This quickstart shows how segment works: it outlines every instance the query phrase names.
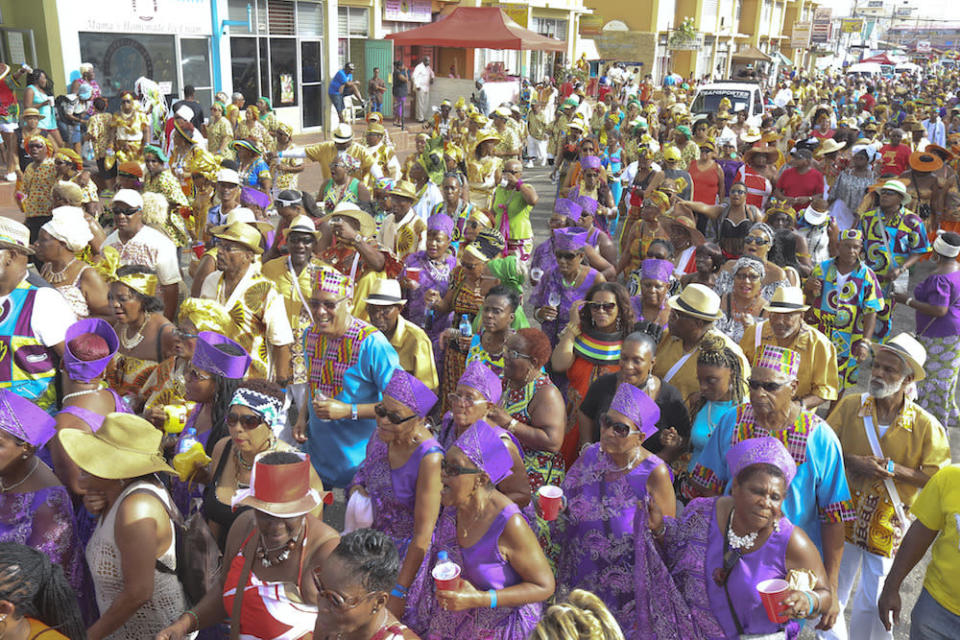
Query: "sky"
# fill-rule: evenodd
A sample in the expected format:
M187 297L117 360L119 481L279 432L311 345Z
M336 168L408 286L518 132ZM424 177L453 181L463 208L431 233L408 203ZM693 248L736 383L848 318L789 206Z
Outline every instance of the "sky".
M910 0L909 4L918 9L921 17L943 19L960 21L960 3L952 2L944 2L940 0ZM849 15L854 4L854 0L827 0L821 4L833 8L834 15L843 16ZM865 0L860 0L860 5L865 5ZM898 0L898 4L903 1Z

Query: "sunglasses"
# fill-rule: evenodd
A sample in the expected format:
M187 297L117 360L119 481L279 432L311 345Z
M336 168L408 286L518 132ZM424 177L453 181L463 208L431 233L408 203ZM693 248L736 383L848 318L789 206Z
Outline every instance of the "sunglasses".
M264 418L260 415L242 415L230 412L226 417L226 424L229 426L234 426L239 423L244 429L253 429L264 423Z
M416 413L406 417L402 417L396 413L387 410L382 403L375 405L374 410L376 416L382 418L386 417L393 425L398 425L417 417Z
M734 275L734 279L743 281L754 282L760 280L760 276L754 273L753 274L740 272Z
M744 190L732 190L728 193L731 195L745 195L747 192Z
M769 244L770 240L767 238L758 237L754 236L747 236L744 241L746 244L763 245Z
M502 173L507 173L513 175L518 174L523 172L520 170L508 170L504 169L503 171L502 169Z
M635 433L641 434L643 433L627 424L620 422L613 422L611 418L610 419L606 413L600 417L600 423L601 429L611 428L615 435L620 438L625 438Z
M139 208L131 209L113 208L112 211L114 215L121 216L127 216L125 217L133 216L141 210Z
M585 303L590 307L591 311L600 311L605 313L609 313L615 310L617 306L617 302L594 302L593 301Z
M192 367L187 371L186 376L194 379L203 381L210 380L213 376L203 373L194 367Z
M555 252L555 256L558 261L561 260L569 261L575 259L577 253L569 252Z
M447 397L448 402L450 405L471 406L475 406L488 403L485 399L476 400L465 396L461 396L451 392Z
M317 300L310 300L310 306L314 308L319 308L321 307L328 312L334 312L341 303L348 299L346 298L341 298L335 301L323 300L325 301Z
M183 340L194 339L198 338L198 334L183 331L179 329L174 329L174 336L178 339Z
M790 383L788 382L781 383L773 382L763 382L752 379L748 380L749 389L753 390L759 390L761 389L769 393L773 393Z
M462 466L451 463L444 459L441 463L441 469L443 474L449 476L458 476L466 474L479 474L483 472L481 470Z
M360 605L363 601L373 596L377 595L378 592L373 592L359 597L345 598L338 593L331 591L325 589L319 577L319 568L313 572L313 580L318 592L318 597L322 597L337 609L342 610L346 610L353 609Z

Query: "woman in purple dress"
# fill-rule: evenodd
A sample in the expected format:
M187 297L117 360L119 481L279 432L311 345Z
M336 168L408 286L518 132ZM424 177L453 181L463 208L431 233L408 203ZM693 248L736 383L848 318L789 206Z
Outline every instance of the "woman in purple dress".
M358 492L370 498L372 505L372 526L388 535L398 549L402 564L387 605L393 615L422 636L430 620L418 618L417 604L425 595L430 578L426 569L434 531L440 510L441 477L440 472L443 450L426 426L426 417L437 401L436 395L416 377L398 367L384 391L382 402L376 407L377 421L376 437L371 438L367 446L365 459L355 477L350 493Z
M7 389L0 389L0 541L23 544L46 554L53 564L61 566L72 587L79 592L82 585L81 553L75 533L73 511L70 496L55 474L35 453L57 434L55 419L31 402Z
M550 237L535 248L530 261L530 276L531 284L537 286L545 274L549 274L557 269L557 263L554 253L555 247L552 233L557 230L575 226L575 221L580 218L581 207L570 199L558 198L555 203L553 212L548 221L548 225L551 231Z
M578 227L558 229L553 232L553 245L557 268L546 273L531 296L530 303L534 310L534 316L541 324L541 329L547 336L554 348L557 344L560 331L567 325L571 308L575 302L585 299L587 293L594 284L604 282L604 277L583 261L587 234Z
M670 311L665 302L669 294L674 266L671 261L651 258L641 261L640 295L631 297L631 304L634 310L636 321L648 321L665 329Z
M729 449L726 457L733 480L731 496L695 499L688 504L680 518L665 517L659 507L665 504L659 496L649 502L648 532L656 539L701 637L708 640L734 639L749 635L785 634L788 639L799 635L800 625L793 620L784 625L769 621L756 587L766 579L788 579L795 588L781 601L790 619L819 617L830 605L831 591L827 588L826 574L818 549L803 531L781 515L780 506L796 471L794 460L782 443L772 436L744 440ZM672 511L675 503L671 496L667 507Z
M430 290L436 290L441 298L446 295L452 272L457 263L456 258L449 250L455 222L448 216L442 213L431 216L427 222L426 250L410 254L404 260L406 268L401 281L406 291L408 301L403 312L405 318L424 329L433 342L434 354L440 354L439 337L444 330L450 327L450 314L434 316L435 311L428 307L424 299L425 293ZM414 276L415 269L419 270L418 276Z
M570 196L581 208L579 217L573 215L572 219L576 225L587 233L587 246L593 247L598 253L611 267L617 263L617 249L604 226L598 226L598 221L602 219L605 224L607 220L605 216L598 218L599 204L597 200L589 196L583 195L577 196ZM606 211L617 211L612 208Z
M642 635L631 634L630 630L650 625L655 614L664 616L672 608L666 584L648 584L644 590L636 592L634 581L635 551L649 541L649 533L642 530L636 536L634 522L638 504L652 496L671 515L674 511L675 500L669 468L662 460L642 447L643 441L657 432L656 426L660 412L656 403L637 387L624 382L619 386L607 412L600 419L600 442L588 446L568 471L562 486L568 507L554 523L552 538L562 548L558 566L558 591L562 597L577 588L593 592L605 602L629 637L650 637L649 633ZM661 574L670 579L660 562Z
M430 622L426 638L441 640L483 640L489 638L500 640L526 640L538 622L542 611L542 603L554 593L555 585L553 574L536 538L516 504L496 489L496 485L513 473L513 457L498 432L481 419L459 437L444 459L441 500L445 508L440 518L435 535L431 567L440 563L439 553L445 552L449 560L461 568L459 587L454 590L436 590L433 580L419 603Z
M502 396L502 382L499 376L483 363L473 362L467 366L456 387L456 392L447 397L451 410L443 416L438 433L438 439L444 450L448 450L465 431L476 422L484 419L492 409L498 405ZM500 427L492 427L504 441L514 461L513 473L505 477L502 483L497 484L498 490L509 497L522 508L530 502L531 492L530 484L527 480L522 448L515 436Z

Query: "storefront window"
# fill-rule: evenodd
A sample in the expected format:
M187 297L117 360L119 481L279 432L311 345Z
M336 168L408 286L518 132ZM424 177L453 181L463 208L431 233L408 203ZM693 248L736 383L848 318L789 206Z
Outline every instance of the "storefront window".
M127 90L133 90L137 79L142 76L149 78L159 83L163 91L169 95L179 95L175 36L134 34L96 33L80 32L79 37L81 59L94 65L98 73L98 81L104 96L114 97Z
M180 42L181 70L184 86L191 85L195 88L197 101L206 109L211 105L213 99L209 55L209 44L207 38L182 38Z
M369 32L369 9L353 7L338 7L338 33L339 37L338 48L338 66L341 67L348 61L350 53L350 39L367 39Z
M298 99L295 79L296 73L296 61L297 49L296 40L291 38L274 38L270 40L271 54L271 65L270 70L273 107L296 106Z

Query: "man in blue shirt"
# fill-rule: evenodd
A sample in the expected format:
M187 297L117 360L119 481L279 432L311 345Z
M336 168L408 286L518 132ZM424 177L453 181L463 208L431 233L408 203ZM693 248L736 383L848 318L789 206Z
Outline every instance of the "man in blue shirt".
M328 94L337 112L338 120L343 121L344 96L352 94L362 101L362 97L359 91L358 83L354 81L353 76L354 66L352 62L347 62L343 68L337 72L331 81L328 88Z

